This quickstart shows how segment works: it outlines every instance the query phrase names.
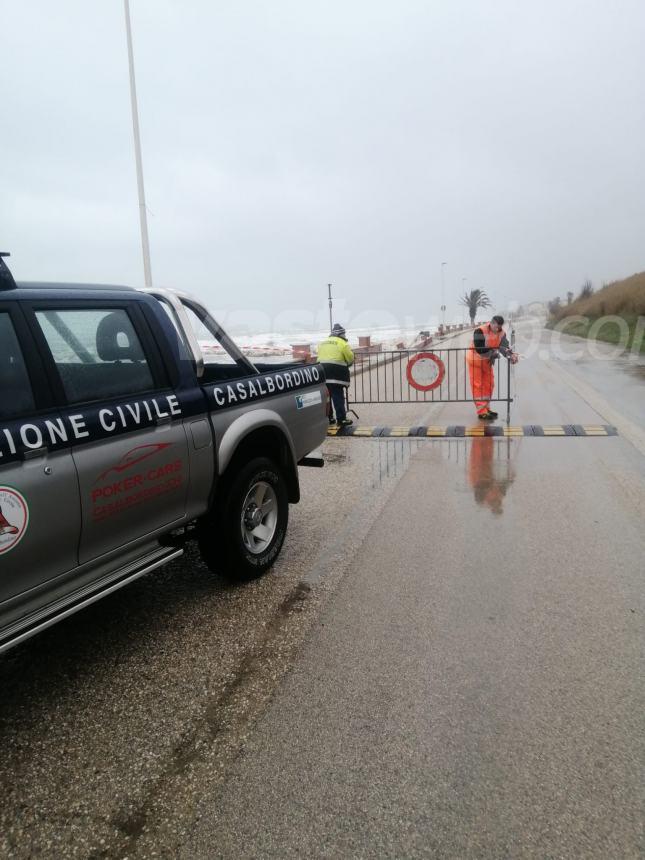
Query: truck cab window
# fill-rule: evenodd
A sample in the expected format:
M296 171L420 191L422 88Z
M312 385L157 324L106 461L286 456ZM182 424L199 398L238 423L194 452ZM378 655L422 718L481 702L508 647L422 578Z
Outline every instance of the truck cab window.
M220 341L197 316L191 307L185 307L186 312L192 328L204 355L205 362L208 364L221 364L233 367L236 363L235 357L228 352L226 348Z
M258 370L254 365L240 350L217 323L211 318L206 309L189 296L180 298L182 321L178 317L177 312L167 294L161 292L157 297L178 334L181 358L192 357L190 342L194 341L204 362L204 369L199 374L201 383L218 381L256 374Z
M69 403L86 402L148 391L154 388L153 377L144 350L126 310L109 308L102 309L38 310L36 315L57 367Z
M16 417L34 411L35 407L31 385L27 372L22 352L9 314L5 312L0 312L0 418L6 419Z

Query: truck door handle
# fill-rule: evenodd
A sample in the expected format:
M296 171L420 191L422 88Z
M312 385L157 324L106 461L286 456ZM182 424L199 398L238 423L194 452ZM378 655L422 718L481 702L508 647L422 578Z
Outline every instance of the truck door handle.
M35 449L27 449L22 452L22 460L28 460L35 459L46 456L49 450L46 446Z

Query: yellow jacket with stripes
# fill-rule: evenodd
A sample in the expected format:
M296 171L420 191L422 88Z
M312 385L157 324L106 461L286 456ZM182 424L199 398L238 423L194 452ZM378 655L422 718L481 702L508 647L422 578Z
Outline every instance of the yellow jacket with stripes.
M327 383L348 386L350 381L349 368L354 362L354 354L347 341L337 336L330 336L318 345L317 354L318 360L323 366Z

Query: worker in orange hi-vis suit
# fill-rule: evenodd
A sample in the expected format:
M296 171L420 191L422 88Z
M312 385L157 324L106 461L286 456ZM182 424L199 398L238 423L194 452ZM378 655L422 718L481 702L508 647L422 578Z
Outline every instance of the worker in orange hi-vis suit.
M500 353L514 364L518 361L518 357L511 349L503 329L504 321L502 316L497 315L493 317L489 323L485 323L474 330L472 342L466 356L470 380L471 389L479 420L495 420L499 415L490 409L490 401L494 387L494 363Z

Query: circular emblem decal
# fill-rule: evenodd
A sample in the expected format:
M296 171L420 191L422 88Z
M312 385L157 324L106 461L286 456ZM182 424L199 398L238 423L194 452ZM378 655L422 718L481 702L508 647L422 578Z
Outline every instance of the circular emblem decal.
M0 485L0 554L8 552L18 544L26 532L29 520L29 510L25 499L18 491L11 487Z
M445 374L445 366L442 360L434 354L429 352L424 352L416 355L409 361L406 370L406 374L408 382L412 387L420 391L428 391L437 388L442 384Z

